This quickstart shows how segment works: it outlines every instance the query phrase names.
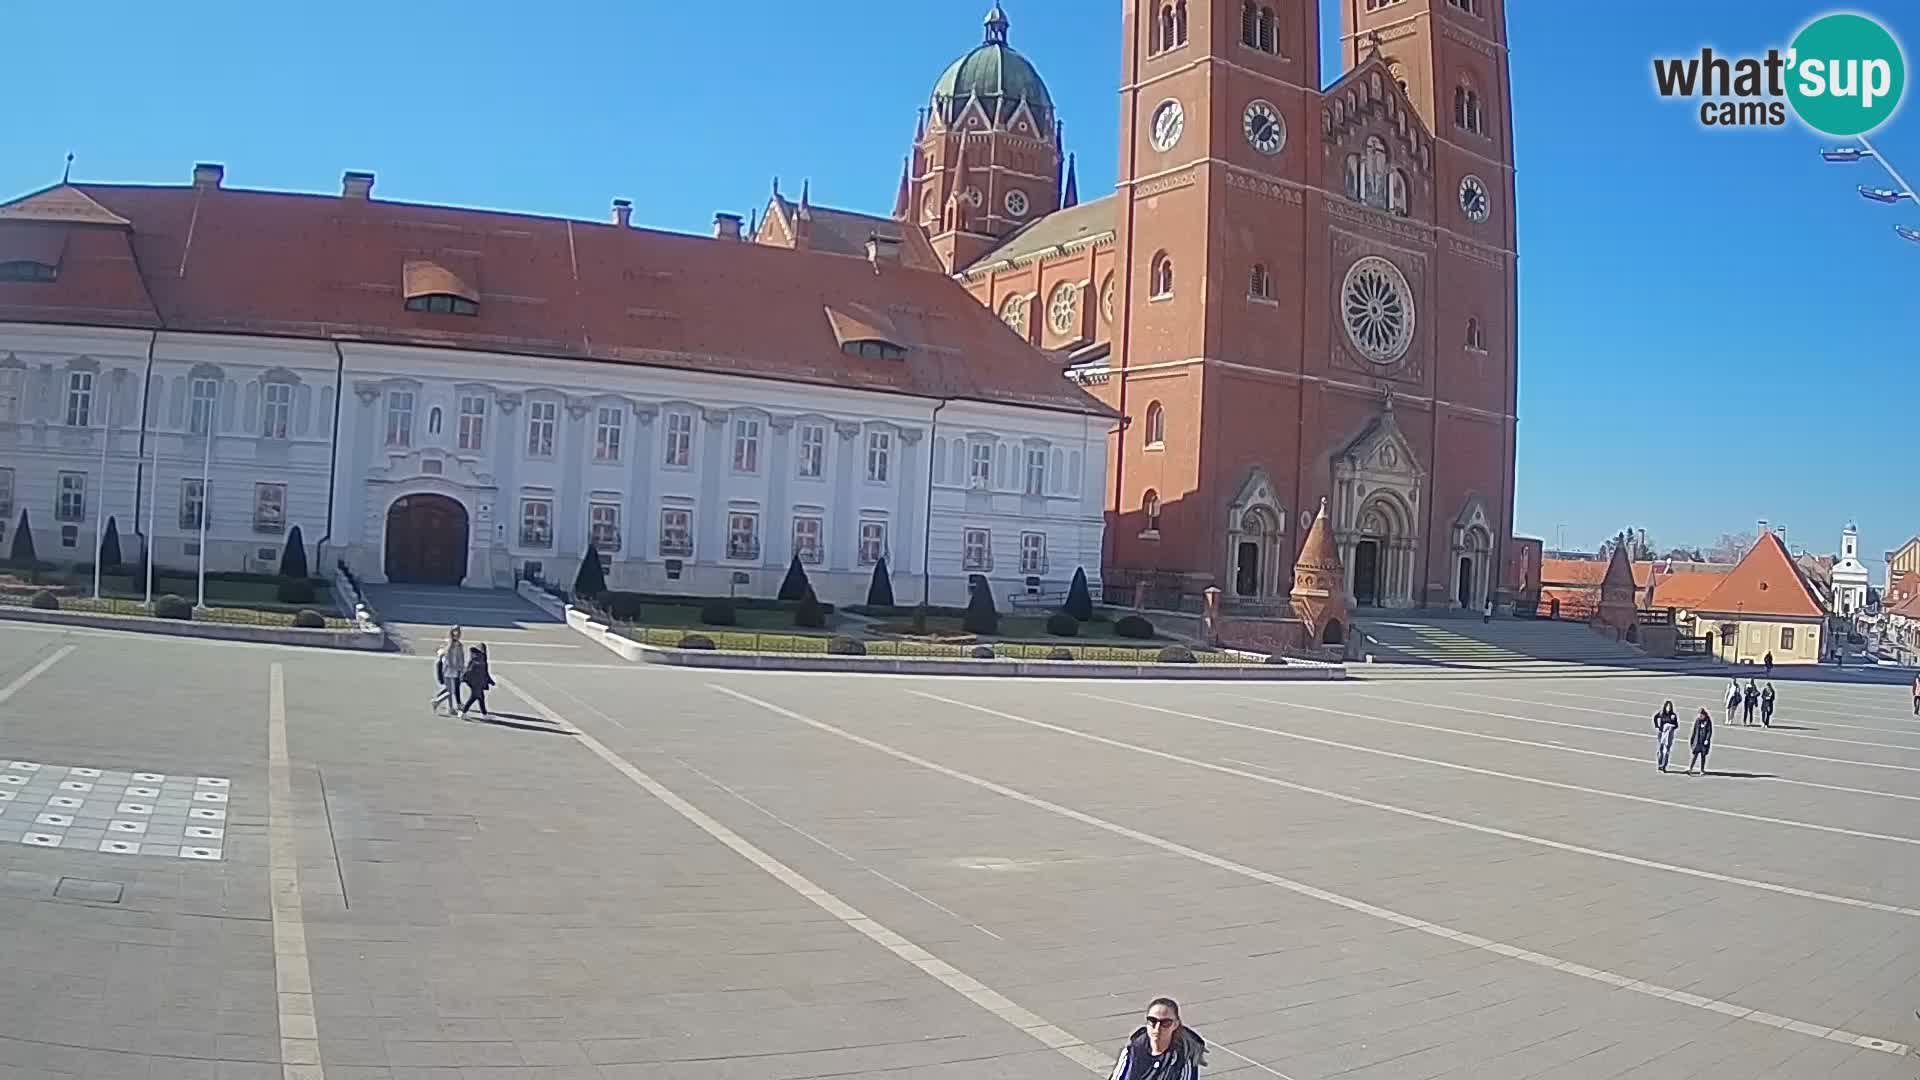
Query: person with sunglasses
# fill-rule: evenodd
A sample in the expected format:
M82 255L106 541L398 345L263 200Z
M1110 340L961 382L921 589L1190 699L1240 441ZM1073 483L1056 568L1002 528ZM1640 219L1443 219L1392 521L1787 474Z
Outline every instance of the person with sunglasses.
M1206 1043L1199 1033L1181 1023L1178 1003L1171 998L1159 997L1149 1003L1144 1025L1137 1030L1121 1050L1110 1080L1198 1080L1201 1068L1206 1064Z

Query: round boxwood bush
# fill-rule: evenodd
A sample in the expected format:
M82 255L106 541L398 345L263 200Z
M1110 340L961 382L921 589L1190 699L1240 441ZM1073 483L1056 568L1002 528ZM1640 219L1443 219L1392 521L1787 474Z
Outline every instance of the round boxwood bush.
M297 628L310 629L324 629L326 625L324 617L317 612L310 609L303 609L296 614L293 621L293 626Z
M836 636L829 641L827 651L829 655L844 656L864 656L868 653L865 643L853 638L842 636Z
M1075 654L1068 648L1064 646L1055 646L1048 655L1048 659L1052 661L1072 661L1076 659Z
M1197 662L1193 652L1188 647L1180 645L1173 645L1162 648L1159 652L1157 659L1159 663L1168 664L1192 664Z
M152 611L155 618L189 621L193 618L193 605L183 597L169 594L160 597L154 601Z
M1058 612L1049 616L1046 623L1046 628L1049 634L1056 636L1069 637L1077 636L1080 624L1078 619L1064 612Z
M725 601L709 601L701 607L700 619L703 624L717 626L734 626L737 620L734 605Z
M826 624L826 612L809 584L795 611L794 622L796 627L814 629L824 628Z
M976 645L969 651L972 658L977 659L990 660L995 658L995 653L992 647L988 645Z
M1265 663L1271 665L1285 665L1289 663L1288 659L1280 654L1276 653L1270 655L1266 658Z
M677 645L679 649L694 650L714 650L716 646L713 640L707 636L696 634L687 634L680 639Z
M277 599L283 604L312 604L316 597L316 590L311 580L306 578L287 578L279 583L276 590Z
M1136 639L1151 639L1154 635L1154 628L1146 618L1138 615L1125 615L1113 623L1114 632L1117 636Z
M611 591L603 595L602 600L607 614L616 621L631 623L637 622L641 616L642 608L640 594L628 591Z
M44 610L60 610L59 598L49 590L41 590L31 597L30 606L35 609Z

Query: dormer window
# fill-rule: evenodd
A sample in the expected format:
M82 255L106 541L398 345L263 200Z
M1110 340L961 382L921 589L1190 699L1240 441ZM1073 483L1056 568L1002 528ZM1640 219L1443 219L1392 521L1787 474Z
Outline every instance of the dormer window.
M842 345L842 351L847 355L866 358L898 360L905 359L907 349L893 343L880 340L857 340L848 342Z
M826 309L829 325L843 353L850 356L879 359L904 360L908 350L902 336L895 328L891 320L880 312L859 304L846 304L844 309L832 307Z
M28 260L0 262L0 281L13 282L51 282L57 279L57 269L54 265Z
M405 306L408 311L476 316L478 312L477 303L468 299L448 294L431 294L407 298Z

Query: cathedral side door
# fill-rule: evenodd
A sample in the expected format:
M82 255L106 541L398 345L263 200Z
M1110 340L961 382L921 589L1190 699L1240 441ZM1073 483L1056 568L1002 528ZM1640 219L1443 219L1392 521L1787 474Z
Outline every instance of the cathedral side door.
M1258 596L1261 588L1259 579L1261 556L1260 546L1256 542L1246 541L1238 545L1236 555L1236 595L1244 597Z
M1355 604L1359 606L1377 606L1379 602L1379 541L1372 539L1362 539L1355 545L1353 575Z

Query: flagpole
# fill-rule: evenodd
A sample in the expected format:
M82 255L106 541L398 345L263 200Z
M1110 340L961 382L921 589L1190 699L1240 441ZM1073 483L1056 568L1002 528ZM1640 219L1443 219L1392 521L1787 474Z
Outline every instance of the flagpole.
M206 551L210 497L210 468L211 448L214 435L213 419L218 405L218 387L216 383L215 397L210 401L206 416L204 439L202 485L200 496L198 558L198 608L206 608L205 586L206 580Z
M99 496L96 502L96 542L93 578L93 599L100 600L102 591L102 564L107 485L108 451L111 429L112 388L110 381L105 390L105 408L102 413L101 434L101 449L99 483Z

